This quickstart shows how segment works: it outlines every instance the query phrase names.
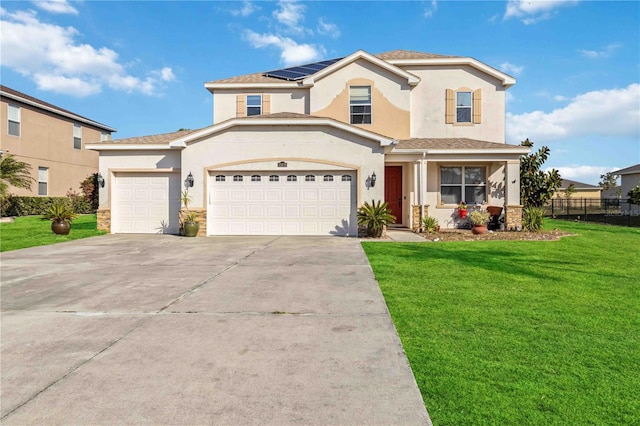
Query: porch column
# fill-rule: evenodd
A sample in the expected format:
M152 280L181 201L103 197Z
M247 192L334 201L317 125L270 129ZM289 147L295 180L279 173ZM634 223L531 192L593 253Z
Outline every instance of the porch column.
M414 198L412 208L412 214L411 229L414 231L419 231L422 227L422 219L428 215L428 206L425 204L426 200L426 162L423 160L417 160L414 164Z
M522 229L522 206L520 203L520 160L511 160L506 162L505 167L505 229L510 230L518 230Z

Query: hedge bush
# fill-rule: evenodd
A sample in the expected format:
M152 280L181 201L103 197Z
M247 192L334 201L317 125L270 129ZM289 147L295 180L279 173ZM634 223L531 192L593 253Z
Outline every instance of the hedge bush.
M75 213L82 214L96 213L92 208L91 203L86 200L86 197L77 195L67 197L41 197L11 196L7 197L0 205L0 212L3 217L8 216L17 216L40 215L44 214L47 209L57 202L61 202L73 209Z

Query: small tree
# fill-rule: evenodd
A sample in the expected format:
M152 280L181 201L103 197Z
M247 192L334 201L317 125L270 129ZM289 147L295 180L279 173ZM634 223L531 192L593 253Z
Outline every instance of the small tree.
M600 175L601 181L597 184L604 190L606 190L617 187L617 175L616 175L612 172L607 172L607 173Z
M542 166L549 157L550 151L549 147L543 146L536 152L521 156L520 176L521 182L521 203L525 208L530 207L542 207L552 198L556 190L561 184L561 178L559 172L555 169L545 172L541 170ZM522 146L533 147L533 143L527 139L521 143Z
M627 201L631 204L640 205L640 184L637 185L637 186L629 191L627 195L629 197Z
M570 199L572 196L576 191L575 185L572 183L565 189L565 193L564 195L566 199L567 203L567 213L569 213L569 209Z
M4 154L0 159L0 199L4 200L9 194L9 186L31 190L31 184L34 179L31 175L31 164L16 160L12 154Z
M94 173L86 177L80 184L80 188L82 191L86 200L90 203L92 210L97 210L99 206L99 187L97 181L98 173Z

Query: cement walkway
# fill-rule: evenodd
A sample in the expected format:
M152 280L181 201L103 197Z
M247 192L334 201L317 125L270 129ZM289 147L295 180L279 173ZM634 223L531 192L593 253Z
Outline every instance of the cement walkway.
M272 424L335 424L431 424L374 276L357 239L333 237L217 237L189 239L171 236L106 236L0 254L2 310L1 424Z

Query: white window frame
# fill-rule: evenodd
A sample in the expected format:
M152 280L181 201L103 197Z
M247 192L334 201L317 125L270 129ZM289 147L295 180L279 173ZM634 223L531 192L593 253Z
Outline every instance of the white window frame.
M262 95L260 94L254 94L250 95L246 95L246 115L247 117L251 116L262 115ZM254 100L256 97L259 101L257 105L253 103L251 105L250 102L250 98L255 98L251 100ZM250 108L252 108L251 113L250 112ZM257 107L257 113L255 110Z
M38 167L38 196L48 196L48 185L49 169L46 167Z
M463 201L469 205L480 205L487 200L488 195L487 191L488 187L487 180L488 182L488 167L483 165L444 165L439 167L439 190L440 204L445 206L445 202L442 199L442 187L460 187L460 197L462 198L455 203L446 203L446 205L456 205ZM446 184L442 182L442 173L443 169L447 169L449 168L454 168L461 169L461 183L456 183ZM484 169L484 182L478 183L467 183L466 170L471 168L472 169ZM466 199L466 188L480 188L484 187L484 197L482 202L471 201Z
M368 125L372 124L372 86L368 85L359 85L355 86L349 86L349 110L350 124L359 124ZM355 89L361 89L363 88L368 88L368 101L359 101L352 99L352 91ZM365 107L365 111L361 113L354 113L354 107ZM362 117L362 122L354 122L354 117ZM366 113L366 107L369 107L369 111ZM368 117L368 122L366 122L366 117Z
M73 148L76 149L81 150L82 148L82 126L78 124L74 123L73 126Z
M7 134L11 136L20 137L21 135L21 107L17 105L12 104L8 104L8 117ZM12 134L10 131L11 127L11 123L17 124L17 134Z
M473 91L467 90L461 90L455 92L455 123L472 124L473 122ZM469 111L469 121L459 121L459 115L458 111L463 109ZM458 97L459 94L468 94L469 98L469 106L465 105L459 104Z

